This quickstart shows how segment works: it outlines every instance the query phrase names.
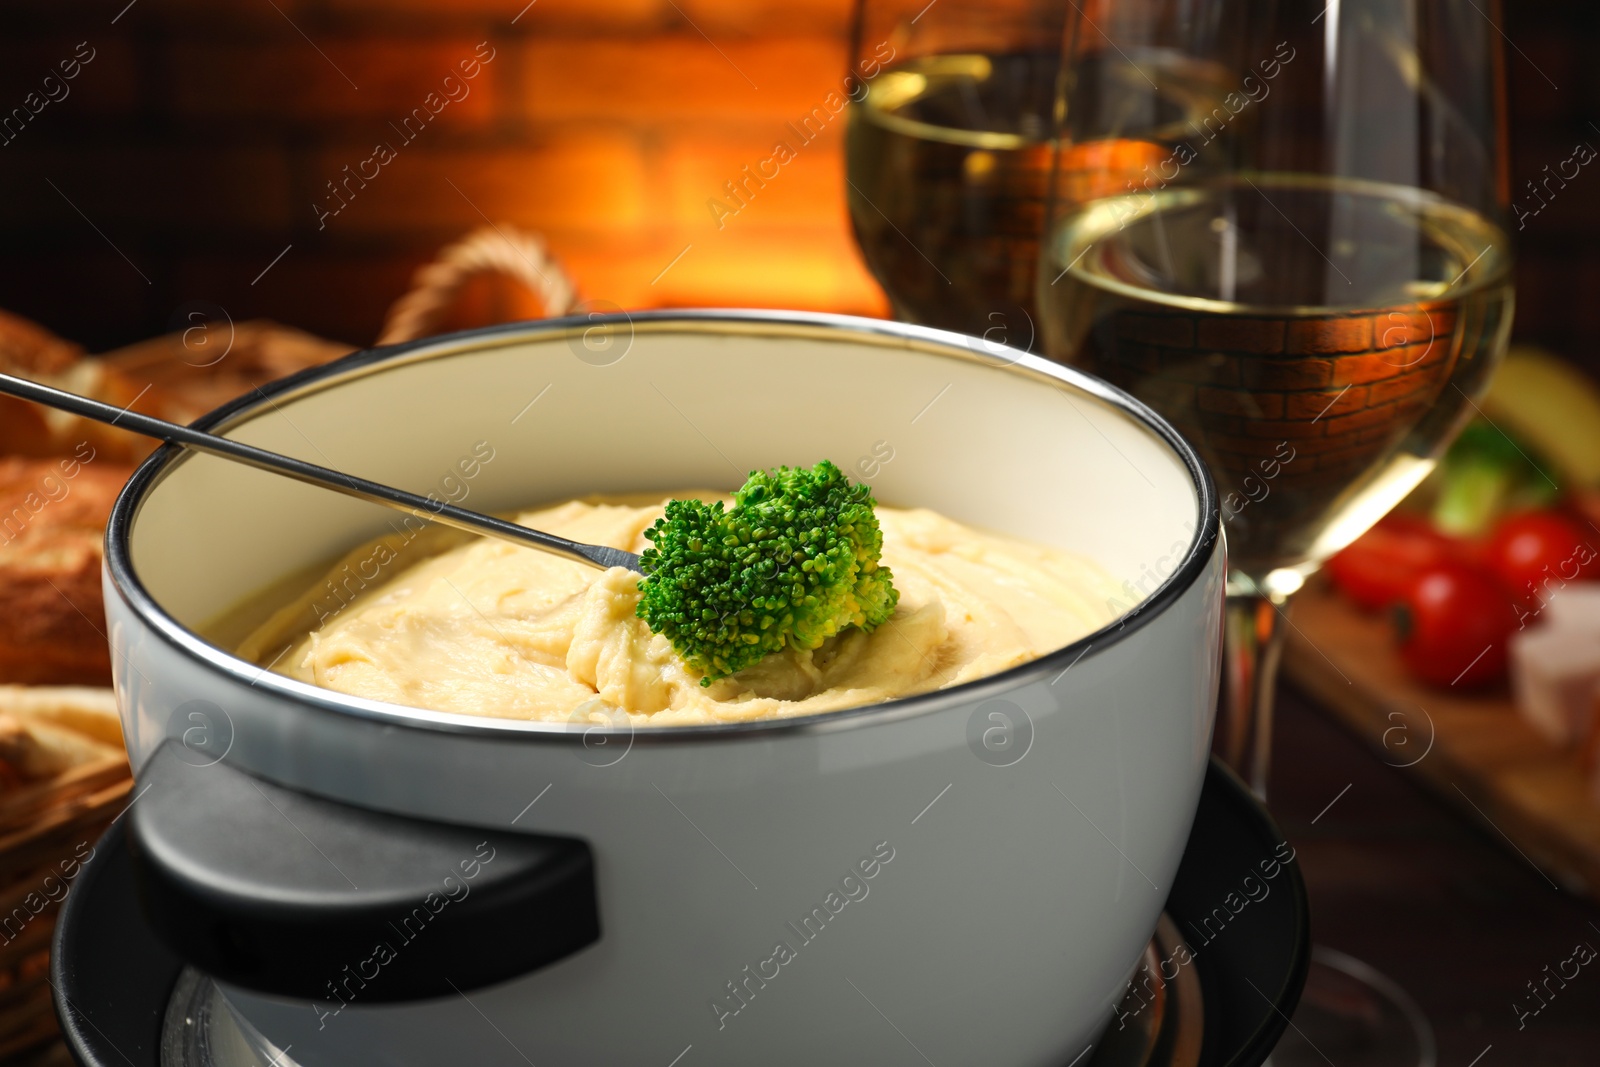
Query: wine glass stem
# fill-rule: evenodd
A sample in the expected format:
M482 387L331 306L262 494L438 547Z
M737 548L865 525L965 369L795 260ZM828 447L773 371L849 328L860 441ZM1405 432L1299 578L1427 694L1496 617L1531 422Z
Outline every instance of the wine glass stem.
M1285 615L1287 599L1258 594L1229 595L1226 600L1224 650L1226 676L1219 726L1221 757L1249 784L1260 800L1265 800L1271 750L1274 691L1287 623Z

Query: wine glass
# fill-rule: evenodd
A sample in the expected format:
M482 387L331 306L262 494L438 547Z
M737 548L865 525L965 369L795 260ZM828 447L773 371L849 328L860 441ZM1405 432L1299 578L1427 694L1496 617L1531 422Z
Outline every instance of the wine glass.
M1048 0L856 0L847 139L847 201L854 231L868 266L886 292L898 319L985 337L995 343L1030 348L1036 335L1034 293L1051 158L1052 115L1067 6Z
M1271 739L1271 702L1290 598L1323 561L1362 533L1422 480L1469 416L1507 344L1512 313L1498 4L1463 0L1338 0L1296 3L1259 0L1070 0L1057 111L1057 146L1036 292L1045 351L1126 388L1168 417L1208 461L1220 491L1229 550L1225 691L1217 732L1221 754L1264 796ZM1370 980L1370 969L1323 951L1290 1036L1314 1063L1328 1055L1341 1065L1429 1062L1432 1039L1422 1022L1413 1048L1381 1059L1368 1020L1337 1012L1355 982L1389 1018L1412 1010L1403 994ZM1302 1060L1285 1045L1273 1054L1279 1066Z

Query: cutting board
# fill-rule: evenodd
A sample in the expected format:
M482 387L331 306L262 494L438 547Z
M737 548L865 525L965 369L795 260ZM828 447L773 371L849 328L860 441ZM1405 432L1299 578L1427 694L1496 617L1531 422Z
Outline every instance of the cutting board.
M1575 754L1551 745L1518 716L1505 686L1474 691L1432 687L1413 680L1403 669L1384 618L1362 612L1334 594L1324 581L1314 581L1294 600L1283 668L1292 680L1373 745L1380 759L1433 788L1442 797L1488 828L1551 881L1592 897L1600 897L1600 796Z

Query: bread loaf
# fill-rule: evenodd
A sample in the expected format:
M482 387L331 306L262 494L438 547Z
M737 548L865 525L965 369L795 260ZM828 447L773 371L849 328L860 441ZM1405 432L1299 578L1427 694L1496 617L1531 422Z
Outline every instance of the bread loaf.
M104 366L108 388L124 395L148 388L152 412L167 420L186 424L231 400L272 381L331 360L351 351L350 345L329 341L266 320L237 323L215 322L138 343L97 358Z
M112 504L131 471L127 466L106 459L85 441L70 457L59 459L0 458L0 683L109 685L110 665L100 584L103 531Z
M270 381L328 361L349 351L351 347L265 321L207 323L89 359L82 349L21 318L0 311L0 370L131 410L185 424L232 399ZM33 457L65 456L86 443L100 459L132 464L150 453L158 443L126 431L0 395L0 454Z
M135 463L156 447L156 442L118 429L0 395L0 684L108 685L110 673L100 581L103 531L112 503ZM175 422L188 423L208 411L273 380L328 361L349 351L349 346L267 322L198 321L190 328L95 358L86 357L82 349L19 317L0 311L0 370Z

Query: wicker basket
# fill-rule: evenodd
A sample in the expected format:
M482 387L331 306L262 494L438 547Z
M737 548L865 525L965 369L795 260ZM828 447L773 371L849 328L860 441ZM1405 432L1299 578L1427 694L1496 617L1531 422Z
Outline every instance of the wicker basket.
M48 979L50 942L60 901L77 865L125 805L133 783L127 762L121 755L106 755L0 796L0 1060L48 1040L58 1032Z

